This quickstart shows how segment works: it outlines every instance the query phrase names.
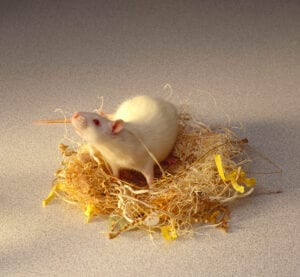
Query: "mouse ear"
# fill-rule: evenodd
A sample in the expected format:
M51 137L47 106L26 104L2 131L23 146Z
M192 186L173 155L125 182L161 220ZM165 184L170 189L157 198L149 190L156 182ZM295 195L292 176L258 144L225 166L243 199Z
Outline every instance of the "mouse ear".
M112 133L115 134L119 133L123 128L124 124L124 121L120 119L117 120L112 122Z

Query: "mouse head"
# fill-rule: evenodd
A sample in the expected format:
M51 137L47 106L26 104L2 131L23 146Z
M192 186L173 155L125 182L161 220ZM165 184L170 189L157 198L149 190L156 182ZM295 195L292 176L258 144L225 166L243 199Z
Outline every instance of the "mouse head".
M115 136L121 132L124 126L124 120L118 120L112 121L107 118L104 114L101 115L97 113L85 112L75 112L72 117L71 121L78 135L87 141L92 143L96 143L111 137Z

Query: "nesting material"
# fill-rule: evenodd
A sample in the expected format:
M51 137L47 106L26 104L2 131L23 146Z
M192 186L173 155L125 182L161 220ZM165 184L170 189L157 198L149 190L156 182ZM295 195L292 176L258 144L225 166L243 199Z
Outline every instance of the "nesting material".
M168 240L173 240L186 233L192 231L194 226L212 225L227 230L229 217L229 210L227 203L236 199L250 194L256 182L254 178L248 178L243 168L248 161L244 152L244 145L248 139L240 139L229 129L214 131L192 119L190 115L182 112L179 121L179 135L174 149L171 156L161 164L163 172L157 166L156 173L156 178L150 190L140 173L125 170L121 172L121 179L113 178L108 166L99 153L86 144L82 144L74 148L61 144L60 148L63 157L61 165L57 171L53 186L47 198L43 201L43 205L47 205L52 198L57 197L69 203L77 205L85 214L88 222L94 217L103 215L108 217L108 238L113 238L128 230L136 228L144 230L151 234L158 231Z

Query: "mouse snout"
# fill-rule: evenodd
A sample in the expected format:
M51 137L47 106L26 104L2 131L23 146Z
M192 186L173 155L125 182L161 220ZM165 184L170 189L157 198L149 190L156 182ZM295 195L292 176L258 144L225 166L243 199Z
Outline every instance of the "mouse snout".
M72 117L72 123L75 128L80 130L83 129L87 128L87 121L84 115L79 112L75 112Z
M75 119L80 116L79 112L75 112L73 115L74 120Z

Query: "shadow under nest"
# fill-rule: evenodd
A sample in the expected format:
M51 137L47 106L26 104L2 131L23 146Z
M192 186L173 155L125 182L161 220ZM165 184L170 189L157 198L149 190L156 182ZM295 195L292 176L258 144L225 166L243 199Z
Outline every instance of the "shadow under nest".
M173 240L182 235L192 231L194 224L211 225L227 230L229 217L229 209L226 203L250 194L255 184L255 179L247 177L243 168L245 164L249 162L243 147L248 139L240 139L228 128L213 131L204 125L195 121L188 113L181 113L179 117L179 129L177 141L170 157L155 169L155 179L150 190L141 174L133 171L123 170L119 180L111 175L110 170L99 152L91 151L90 145L84 144L75 147L71 147L61 144L60 148L63 158L54 180L52 190L42 204L47 205L55 196L69 203L75 204L84 211L88 222L94 217L104 215L108 217L108 232L109 238L113 238L128 230L136 228L144 230L151 234L158 231L168 240Z

